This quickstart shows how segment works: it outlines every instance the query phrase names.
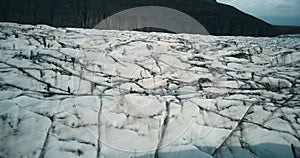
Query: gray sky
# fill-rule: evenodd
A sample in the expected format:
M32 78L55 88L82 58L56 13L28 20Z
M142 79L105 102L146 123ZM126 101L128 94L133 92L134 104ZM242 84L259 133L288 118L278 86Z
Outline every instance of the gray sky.
M252 15L272 24L289 25L300 25L300 0L216 0L220 3L223 3L231 5L237 8L242 11Z

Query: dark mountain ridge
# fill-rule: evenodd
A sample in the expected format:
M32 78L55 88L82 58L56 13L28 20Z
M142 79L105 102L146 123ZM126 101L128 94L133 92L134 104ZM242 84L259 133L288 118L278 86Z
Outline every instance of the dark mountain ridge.
M244 13L234 7L227 5L218 3L214 0L190 0L186 1L180 0L111 0L48 0L26 0L26 4L23 0L1 0L0 5L0 21L7 22L13 22L31 24L45 24L57 27L75 27L92 28L104 19L112 15L121 11L135 7L144 6L159 6L172 8L187 14L195 19L205 27L211 35L226 35L259 36L274 36L282 34L300 33L300 27L279 27L271 25L259 19Z

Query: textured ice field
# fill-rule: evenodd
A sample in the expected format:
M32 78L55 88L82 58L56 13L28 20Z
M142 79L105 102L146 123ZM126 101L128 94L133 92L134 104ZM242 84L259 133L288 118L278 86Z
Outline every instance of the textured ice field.
M222 37L179 34L149 33L122 31L106 31L68 28L64 29L41 25L35 26L0 22L0 158L13 157L38 157L55 158L59 157L148 158L189 158L233 157L240 158L300 158L300 36L286 36L270 38L235 37Z

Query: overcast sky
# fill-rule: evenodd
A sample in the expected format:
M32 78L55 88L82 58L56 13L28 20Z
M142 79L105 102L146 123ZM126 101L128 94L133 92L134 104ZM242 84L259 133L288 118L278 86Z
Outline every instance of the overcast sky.
M217 0L218 2L228 4L234 6L240 10L247 13L259 18L272 24L294 25L300 25L300 0Z

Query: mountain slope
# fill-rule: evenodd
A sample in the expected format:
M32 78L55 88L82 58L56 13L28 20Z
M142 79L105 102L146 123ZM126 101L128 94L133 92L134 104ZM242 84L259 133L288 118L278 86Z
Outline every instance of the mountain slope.
M172 0L125 0L127 1L119 0L110 1L106 0L90 0L86 1L76 0L27 0L25 4L22 0L2 0L0 3L0 21L6 21L33 24L46 24L59 27L75 27L92 28L102 21L103 19L123 10L141 6L160 6L172 8L185 13L199 21L212 35L237 35L260 36L270 36L288 33L296 33L289 30L280 29L264 22L252 16L245 14L233 7L215 2L216 1L198 0L191 0L187 1L179 0L176 1Z

